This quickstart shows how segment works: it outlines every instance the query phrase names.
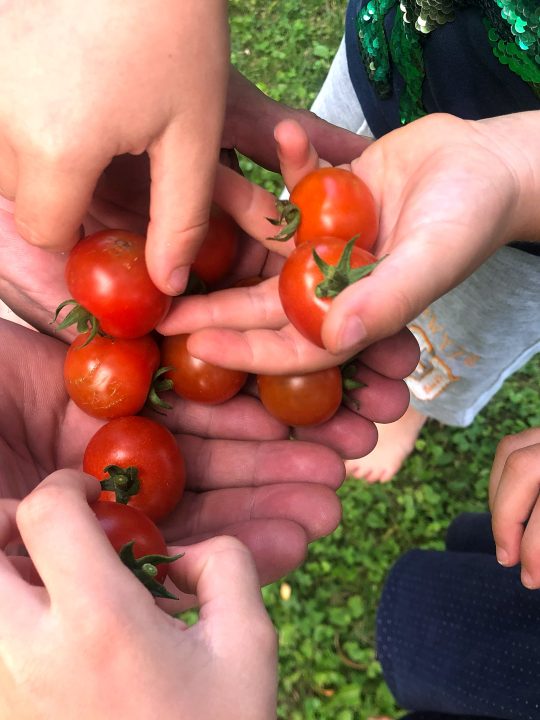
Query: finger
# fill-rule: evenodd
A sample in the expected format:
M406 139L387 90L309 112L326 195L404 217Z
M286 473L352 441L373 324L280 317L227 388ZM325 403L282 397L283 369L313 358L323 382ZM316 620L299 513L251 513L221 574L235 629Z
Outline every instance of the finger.
M490 509L493 510L493 504L507 460L510 454L523 447L531 446L540 443L540 428L530 428L519 433L505 436L499 443L496 450L490 475L489 486L489 497Z
M538 589L540 586L540 503L537 501L530 516L522 538L520 551L521 569L521 577L523 585L529 589Z
M418 343L411 331L407 328L401 328L396 334L373 343L362 351L359 356L362 363L377 372L389 378L398 379L404 379L414 371L419 361L420 351Z
M195 594L199 601L201 619L222 618L225 623L235 624L236 620L241 620L243 624L266 614L260 591L259 581L254 561L248 549L236 538L221 536L181 549L185 551L182 561L172 564L169 568L169 575L182 591Z
M303 528L309 541L326 535L333 531L339 522L341 510L338 498L332 489L320 484L300 483L291 482L257 487L224 489L201 493L186 492L181 503L161 525L168 544L176 542L179 528L183 537L221 533L223 528L236 523L254 520L287 520L297 524Z
M28 561L28 558L13 558L0 551L0 618L6 618L11 628L17 627L20 618L28 624L28 618L36 617L38 610L36 603L40 603L40 596L32 595L32 590L27 581L28 577L25 569L19 561ZM16 515L19 501L13 500L3 500L0 504L0 546L3 550L10 544L20 539L16 521ZM1 632L5 636L5 628Z
M528 519L534 506L537 501L540 488L540 477L539 446L535 445L520 448L509 453L506 459L492 505L492 525L494 538L497 549L497 558L502 565L515 565L520 559L520 544L524 529L523 525Z
M407 384L402 380L396 380L385 377L358 363L354 379L363 384L359 389L345 390L345 404L352 410L367 419L379 423L391 423L400 418L406 412L410 399L410 394Z
M273 484L304 482L322 484L334 489L340 486L344 478L344 467L341 458L336 452L325 446L310 442L298 442L292 443L288 440L272 442L258 442L207 440L187 435L179 438L179 443L185 458L189 489L201 492L223 488L262 487Z
M278 329L287 323L277 292L278 277L274 277L254 286L235 288L214 292L204 296L191 296L178 299L166 317L157 328L159 332L166 335L185 333L192 333L202 328L223 327L244 330L254 327Z
M221 165L218 167L214 195L215 202L232 216L240 227L251 237L262 243L265 247L281 255L288 255L294 247L292 239L286 242L271 240L279 233L279 228L269 222L268 218L278 219L275 196L232 170Z
M279 330L264 329L252 329L242 332L224 329L207 329L192 333L188 345L191 354L207 362L226 367L240 369L250 373L279 374L290 374L310 372L339 365L347 359L347 354L334 355L308 341L292 325L288 324Z
M236 537L250 550L256 566L260 584L267 584L275 581L294 570L305 560L308 544L308 540L304 529L293 521L278 519L264 519L260 520L247 520L222 527L220 533ZM207 539L213 535L207 533L187 538L181 538L184 546Z
M292 190L299 181L308 173L318 168L320 164L318 155L303 127L296 120L289 119L279 122L274 131L274 137L277 144L282 176L288 189Z
M431 250L433 246L433 237L437 237L437 245L452 247L452 241L444 237L444 231L434 226L416 227L412 233L409 228L406 243L400 235L400 223L385 244L388 252L385 258L370 275L346 288L334 300L323 322L322 337L324 344L331 352L351 354L382 338L395 334L415 318L433 301L457 285L463 278L452 263L445 263L438 253ZM463 258L460 267L467 266L469 275L479 266L484 258L480 257ZM404 272L404 268L422 267L422 283L418 282L414 272Z
M146 259L149 273L156 286L169 295L177 295L185 289L190 267L207 232L212 193L219 154L219 147L212 147L212 141L201 132L198 142L186 143L184 133L174 123L149 149L152 181L151 186L150 221L147 234Z
M118 593L120 579L124 577L129 581L130 572L122 573L122 565L88 504L99 496L100 487L95 478L73 470L62 470L52 474L20 503L17 513L17 521L22 539L52 600L67 607L79 608L85 598L97 599L110 596L110 586Z
M33 245L52 251L67 251L78 241L80 227L91 202L92 195L102 168L98 161L85 165L79 157L61 159L56 162L46 162L27 154L22 154L19 159L18 178L16 197L15 220L18 231L25 240Z
M219 438L223 440L265 441L286 439L289 433L288 428L268 413L257 399L241 393L225 403L213 406L182 400L173 393L169 393L164 397L173 407L161 418L161 422L173 433L187 433L204 438ZM147 410L143 413L151 418L155 419L155 411Z
M16 510L20 501L7 499L1 501L0 506L0 577L4 582L9 575L18 576L18 573L9 556L9 545L19 540L19 533L16 522Z
M377 441L377 431L374 423L342 406L335 415L327 422L317 426L309 427L297 427L293 429L294 437L298 440L316 443L321 443L337 452L343 458L352 458L364 456L374 448Z

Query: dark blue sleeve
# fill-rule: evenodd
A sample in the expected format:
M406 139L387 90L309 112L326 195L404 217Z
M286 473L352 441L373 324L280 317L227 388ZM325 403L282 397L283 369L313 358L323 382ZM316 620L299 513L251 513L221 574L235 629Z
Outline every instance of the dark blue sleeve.
M413 550L404 555L392 569L383 592L377 619L377 647L385 678L398 703L407 710L421 712L413 720L428 720L430 713L512 720L540 720L540 592L526 590L520 583L519 568L506 569L500 566L489 551L473 552L467 547L460 551L438 551Z

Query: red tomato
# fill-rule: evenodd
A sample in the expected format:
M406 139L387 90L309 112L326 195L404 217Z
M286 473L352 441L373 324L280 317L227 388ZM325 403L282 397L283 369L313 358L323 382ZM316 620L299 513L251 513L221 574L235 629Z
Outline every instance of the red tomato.
M209 227L207 235L192 265L192 269L199 279L207 285L211 285L222 279L231 269L237 254L238 240L238 227L232 218L217 206L212 206L209 222Z
M130 506L117 503L105 502L99 500L90 505L115 550L119 552L125 544L134 541L133 549L135 557L139 558L148 555L168 555L167 547L160 531L151 519L138 509ZM158 571L155 579L162 584L167 574L167 563L155 565Z
M378 213L375 202L370 190L364 182L350 171L340 168L321 168L306 175L295 187L290 196L290 200L300 211L300 221L295 238L296 245L328 236L335 237L347 241L358 235L355 241L356 245L368 250L373 247L378 233Z
M336 412L341 404L342 396L342 380L340 368L334 367L328 369L301 375L258 375L257 380L260 399L267 410L275 417L287 425L299 426L304 425L318 425L330 419Z
M120 338L133 338L143 336L153 330L169 309L171 298L163 293L153 284L148 273L145 260L145 238L123 230L105 230L89 236L78 242L69 255L65 272L68 288L76 301L97 318L104 333Z
M169 371L164 375L173 381L175 392L182 398L200 403L213 404L218 404L226 401L238 393L243 386L247 378L247 372L219 367L192 356L187 349L188 334L164 337L161 347L161 363L163 367L170 367L174 369Z
M335 238L324 238L313 243L305 242L295 248L282 267L279 279L279 294L285 314L298 331L315 344L324 347L321 335L321 329L324 318L332 302L332 297L317 297L316 288L323 281L324 277L313 256L313 249L328 264L337 266L346 247L345 241ZM350 267L354 269L367 267L378 261L370 252L353 245L350 260ZM346 276L337 278L338 292L350 284Z
M129 340L104 337L98 335L89 343L82 347L88 338L88 333L83 333L75 338L67 352L64 365L64 379L67 392L75 403L88 414L95 417L109 419L138 413L145 404L152 381L153 376L159 365L159 350L154 340L149 336Z
M115 419L103 426L90 440L83 457L83 470L100 480L128 479L128 486L118 486L117 494L112 490L104 490L99 499L113 501L122 497L131 506L138 508L154 521L158 521L171 512L181 499L185 484L185 466L183 457L171 432L162 425L148 418L137 416L129 416ZM108 466L117 466L107 470ZM135 494L129 494L135 490Z

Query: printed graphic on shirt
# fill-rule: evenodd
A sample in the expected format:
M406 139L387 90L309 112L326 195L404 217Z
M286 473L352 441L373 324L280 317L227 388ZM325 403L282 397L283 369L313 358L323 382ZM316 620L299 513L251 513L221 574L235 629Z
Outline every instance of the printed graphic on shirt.
M420 350L420 358L417 366L413 373L407 378L407 384L412 394L420 401L432 400L439 395L451 384L457 381L459 377L454 376L448 365L436 355L433 346L422 328L410 324L409 329L413 332L419 344Z
M425 401L433 400L454 383L460 380L460 376L452 371L449 362L460 363L468 367L474 367L481 357L469 351L449 336L444 327L438 320L433 309L429 307L422 315L423 327L417 324L408 326L415 336L420 346L420 359L416 369L407 379L407 383L411 392L418 400Z

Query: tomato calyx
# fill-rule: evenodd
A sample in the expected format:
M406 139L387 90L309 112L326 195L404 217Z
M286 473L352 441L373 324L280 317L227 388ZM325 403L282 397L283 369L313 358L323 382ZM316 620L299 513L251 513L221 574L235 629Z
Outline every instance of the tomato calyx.
M208 294L208 289L207 284L192 270L191 270L188 277L188 281L185 289L182 295L188 296L195 295Z
M280 231L274 236L266 239L283 242L287 241L294 235L297 230L301 220L301 212L298 206L297 206L289 200L284 200L276 199L276 208L279 214L277 219L273 218L266 218L271 224L277 227L281 227Z
M167 590L163 584L155 579L158 572L156 565L164 563L171 563L182 557L184 553L172 556L155 554L147 555L136 558L133 551L134 539L123 545L118 554L121 560L133 573L151 593L155 597L173 599L177 600L178 598Z
M109 465L104 468L104 473L110 475L100 482L102 489L114 492L116 501L122 504L127 504L132 496L137 494L140 489L140 482L138 472L138 468L134 466L130 466L123 468L117 465Z
M356 268L351 268L351 256L357 235L347 242L337 264L333 265L328 263L319 256L315 249L312 250L313 258L324 278L315 288L315 293L318 298L331 298L336 296L348 286L369 275L385 257L377 260L373 263Z
M357 361L357 357L354 357L342 364L340 368L342 377L343 397L343 401L345 405L357 413L360 408L360 404L351 394L352 391L366 386L366 384L356 378L356 375L358 370Z
M107 336L101 329L98 319L78 302L73 299L69 299L62 302L57 308L52 323L56 322L59 314L63 309L70 304L74 306L66 316L63 321L58 324L57 330L63 330L75 324L79 334L88 332L88 337L81 348L86 346L93 340L96 335Z
M175 369L171 366L167 366L160 368L154 373L147 398L147 405L151 407L157 413L164 415L163 410L168 410L172 409L172 405L163 400L159 394L173 389L174 385L173 381L169 378L161 377L166 373Z

